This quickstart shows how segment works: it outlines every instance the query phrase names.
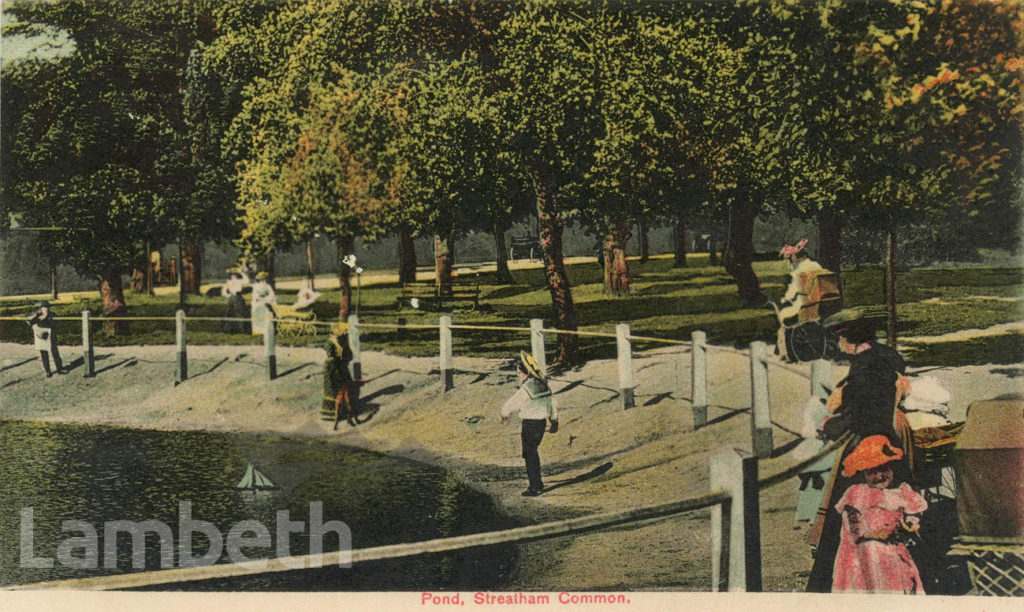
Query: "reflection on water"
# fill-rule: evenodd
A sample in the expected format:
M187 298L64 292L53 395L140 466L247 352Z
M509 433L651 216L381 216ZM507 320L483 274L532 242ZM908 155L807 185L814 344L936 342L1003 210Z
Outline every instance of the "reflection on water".
M272 546L244 548L247 557L275 556L277 512L287 510L291 521L303 521L306 531L290 534L290 555L309 553L310 502L323 502L323 521L344 521L351 529L353 549L510 527L510 521L497 514L490 500L440 469L319 441L267 436L181 432L164 432L0 421L0 585L92 576L132 571L131 537L122 534L117 541L117 569L71 569L58 562L45 569L20 567L20 510L31 506L34 517L34 555L55 558L60 543L83 536L81 531L61 532L62 521L77 520L88 522L98 532L99 562L104 563L103 526L105 521L163 521L174 533L176 564L181 544L178 534L179 503L191 502L191 519L211 522L226 536L231 526L243 520L258 520L273 536ZM397 590L498 588L516 561L515 547L503 546L341 568L336 567L170 586L175 589L280 590ZM235 487L250 462L281 488L273 491L239 491ZM156 535L146 537L146 569L160 569L160 541ZM196 532L191 539L194 557L208 551L210 541ZM329 533L324 539L324 551L337 550L337 537ZM220 562L229 561L225 550Z

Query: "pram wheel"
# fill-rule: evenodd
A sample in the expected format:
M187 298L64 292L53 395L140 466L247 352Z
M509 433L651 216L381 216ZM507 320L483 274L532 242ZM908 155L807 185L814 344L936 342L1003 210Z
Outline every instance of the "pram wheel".
M790 357L799 362L811 361L824 358L833 358L838 352L838 339L832 331L826 329L817 322L805 322L787 330L787 351Z

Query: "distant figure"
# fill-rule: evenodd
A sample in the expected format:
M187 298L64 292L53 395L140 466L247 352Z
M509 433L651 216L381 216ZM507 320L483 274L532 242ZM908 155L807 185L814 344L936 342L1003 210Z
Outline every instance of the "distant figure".
M256 274L256 281L252 287L251 317L252 329L252 334L264 334L268 323L276 316L276 295L273 288L266 281L268 274L262 271Z
M54 366L58 374L63 374L63 366L59 353L55 330L55 322L53 314L49 308L49 303L45 300L38 303L35 313L25 321L32 327L35 349L39 351L43 370L47 379L52 376L49 360L49 356L53 356Z
M230 268L228 272L230 278L223 284L222 293L227 299L227 311L226 316L231 319L248 319L250 315L244 300L243 293L245 286L251 282L245 271L240 268ZM245 333L249 322L240 320L223 321L221 327L223 331L230 333Z
M785 245L780 251L780 256L784 257L789 263L791 280L783 297L779 303L778 317L779 327L777 338L776 351L784 360L789 358L786 341L786 332L798 323L800 310L805 304L808 279L812 276L826 271L821 265L811 259L805 249L808 242L806 238L801 240L795 245Z
M876 435L865 438L843 461L843 476L849 478L859 475L862 481L849 487L834 507L842 516L842 531L833 574L832 592L867 593L924 594L923 584L918 569L905 544L917 534L920 523L918 515L927 508L926 500L906 483L898 483L894 478L893 462L903 458L902 448L892 446L886 436Z
M327 354L324 367L323 392L321 411L323 416L334 418L334 428L336 431L339 421L344 417L351 426L356 426L356 403L358 399L358 385L351 375L350 366L353 356L348 340L348 324L339 320L331 328L329 340L323 347Z
M535 359L531 354L521 351L517 367L520 382L520 386L514 395L499 409L504 424L510 423L512 415L517 413L521 420L522 457L524 458L530 487L521 495L530 497L539 495L544 491L538 449L545 432L546 420L550 420L550 433L558 433L558 412L549 387Z
M322 293L314 291L308 284L311 281L307 281L307 284L302 287L297 294L297 299L294 305L295 309L302 309L313 304Z

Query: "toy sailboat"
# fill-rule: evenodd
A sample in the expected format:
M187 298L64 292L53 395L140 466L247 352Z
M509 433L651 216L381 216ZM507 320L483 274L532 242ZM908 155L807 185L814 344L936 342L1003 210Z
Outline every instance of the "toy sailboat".
M253 491L278 489L279 487L272 482L268 477L249 463L242 478L235 487L240 490L249 490Z

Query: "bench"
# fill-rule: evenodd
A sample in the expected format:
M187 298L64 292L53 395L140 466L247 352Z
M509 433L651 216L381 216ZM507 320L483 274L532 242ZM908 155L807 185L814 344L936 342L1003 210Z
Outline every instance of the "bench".
M450 283L437 284L431 281L419 281L402 284L402 293L397 299L396 307L401 308L406 305L412 306L412 300L416 299L419 304L427 305L432 304L439 313L443 308L445 302L472 302L471 310L475 309L479 303L480 290L478 281L463 281L457 280Z
M532 263L537 253L538 257L541 251L540 244L536 238L525 235L521 236L513 236L510 241L509 250L509 259L514 263L517 253L525 253Z

